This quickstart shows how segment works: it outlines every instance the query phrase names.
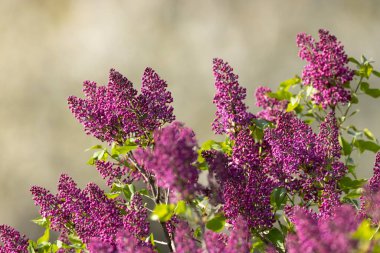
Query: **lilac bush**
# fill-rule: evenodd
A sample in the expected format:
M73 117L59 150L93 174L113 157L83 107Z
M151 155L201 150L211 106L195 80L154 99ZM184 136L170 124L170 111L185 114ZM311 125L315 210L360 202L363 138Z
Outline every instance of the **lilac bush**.
M31 191L35 205L39 207L40 216L33 221L45 229L44 234L34 242L7 225L0 226L0 252L54 252L145 253L152 252L203 253L262 252L275 253L380 252L380 146L374 135L366 128L361 130L346 121L356 113L353 109L361 97L380 97L380 89L370 87L369 82L380 75L363 55L360 61L347 56L341 42L326 30L320 30L318 43L311 35L301 33L297 37L300 58L307 62L300 77L295 76L281 83L275 92L267 87L258 87L255 93L259 113L254 114L248 110L246 89L239 84L238 78L230 64L221 59L213 59L216 94L213 101L216 106L216 115L212 128L216 134L225 136L224 141L209 140L201 144L197 142L195 133L183 123L176 121L171 104L173 99L165 81L150 67L144 71L140 94L127 78L111 68L108 85L98 86L95 82L85 81L83 85L84 98L73 96L68 98L69 109L83 126L86 133L103 142L88 149L93 152L87 163L94 166L104 180L106 189L90 182L84 189L80 189L69 175L60 175L56 195L41 186L32 186ZM372 177L368 180L359 178L356 174L357 163L352 158L364 152L377 153ZM58 239L50 238L51 230L59 234Z

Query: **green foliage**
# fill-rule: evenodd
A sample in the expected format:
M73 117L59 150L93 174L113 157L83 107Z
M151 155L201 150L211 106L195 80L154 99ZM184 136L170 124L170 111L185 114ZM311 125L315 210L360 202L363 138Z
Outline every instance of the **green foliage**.
M222 214L216 214L212 219L208 220L206 224L206 228L215 232L220 232L224 229L226 221L226 217Z

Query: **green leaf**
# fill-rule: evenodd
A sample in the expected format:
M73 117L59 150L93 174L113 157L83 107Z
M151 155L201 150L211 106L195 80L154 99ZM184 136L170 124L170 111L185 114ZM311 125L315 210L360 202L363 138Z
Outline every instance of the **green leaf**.
M371 140L374 141L376 141L376 139L374 135L373 134L369 129L365 128L364 130L363 128L363 131L366 137Z
M339 185L342 190L346 190L357 189L363 186L367 181L366 179L352 179L349 177L346 176L339 180Z
M169 205L163 204L157 204L154 209L152 214L151 217L152 220L158 220L162 222L165 222L171 219L171 218L174 213L175 205L173 204L167 204Z
M380 96L380 89L375 89L377 88L371 89L369 84L365 82L363 82L360 87L361 90L366 94L374 98L376 98Z
M178 202L176 207L175 208L175 214L180 215L185 213L186 211L186 205L185 201L182 200Z
M375 76L380 78L380 72L373 70L372 72Z
M359 69L356 73L358 76L368 79L369 79L370 75L372 74L373 68L371 64L367 61L365 60L364 64L361 65Z
M29 239L29 243L27 248L28 252L29 253L36 253L35 249L36 247L36 243L34 241L30 240Z
M286 189L282 187L278 187L280 188L275 188L272 192L270 198L271 203L273 207L274 207L278 210L282 210L286 203Z
M197 227L194 231L193 235L195 239L196 238L201 238L202 232L200 227Z
M103 149L102 145L101 145L97 144L99 145L95 145L89 148L88 148L85 150L86 152L92 150Z
M118 144L113 143L111 149L111 154L112 156L119 155L127 154L129 152L135 150L138 146L138 145L132 142L122 146L116 145Z
M48 228L46 228L44 233L37 241L37 245L39 245L45 242L48 242L50 237L50 229Z
M113 199L117 198L120 194L120 192L111 192L109 193L105 193L105 195L106 195L108 199Z
M359 100L356 94L354 92L351 96L351 101L349 101L353 104L358 104Z
M283 90L282 91L281 89L276 92L271 92L267 93L267 96L273 98L275 98L279 100L290 100L290 98L294 95L291 92Z
M290 87L295 85L301 82L301 80L299 76L294 76L296 77L287 80L281 83L280 84L280 88L284 90L284 91L288 91Z
M352 57L350 57L348 58L349 62L351 62L359 66L361 65L359 61Z
M39 226L44 227L46 228L49 224L49 221L44 217L40 217L38 218L34 219L31 221Z
M89 165L95 165L96 159L92 157L87 161L88 166Z
M218 214L216 215L206 223L206 228L215 232L219 232L223 230L225 226L226 221L226 217L222 214Z
M298 95L295 97L291 97L290 100L290 104L289 102L286 110L288 112L292 111L299 105L300 101L300 96Z
M276 228L272 228L269 232L266 237L277 247L285 251L284 241L284 237L280 230Z
M154 235L152 232L147 239L148 239L153 246L155 246Z
M362 153L367 150L368 151L370 151L376 153L380 150L380 146L376 143L372 141L356 140L355 139L354 145L359 149L360 153Z
M308 87L307 85L306 92L306 97L309 97L317 91L313 86L309 85Z
M342 148L343 152L343 153L345 156L350 155L352 151L352 147L351 147L350 143L348 143L340 134L339 137L339 142Z
M371 238L374 232L372 228L371 227L370 223L368 220L364 220L359 226L358 228L353 235L353 238L361 240L369 241Z
M220 142L217 142L213 140L208 140L203 143L198 151L198 158L197 160L199 164L201 164L205 163L205 161L205 160L202 156L202 152L205 151L213 149L218 150L222 150L222 148L220 144ZM208 168L206 170L205 166L200 166L203 167L206 171ZM207 168L207 165L205 164L206 166Z

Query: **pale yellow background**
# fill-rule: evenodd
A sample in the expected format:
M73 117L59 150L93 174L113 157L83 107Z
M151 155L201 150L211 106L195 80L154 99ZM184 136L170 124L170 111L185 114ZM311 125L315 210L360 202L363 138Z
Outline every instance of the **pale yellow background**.
M349 55L360 57L361 53L380 61L380 1L358 0L343 1L317 0L278 1L208 0L138 0L134 1L78 0L0 0L0 218L0 222L12 225L35 238L37 229L29 220L37 216L37 209L33 204L29 190L32 185L41 185L54 190L59 175L63 170L73 176L82 187L89 181L102 182L94 169L85 164L89 155L83 150L97 142L91 137L86 136L67 108L66 99L71 94L81 96L82 80L89 79L104 84L107 80L108 70L113 66L138 85L145 66L151 66L167 81L174 97L175 115L195 130L200 142L211 137L210 127L215 109L212 102L214 91L211 67L212 57L221 57L230 62L240 76L241 84L248 88L248 104L255 113L253 91L260 84L273 86L301 71L303 63L297 56L295 37L297 33L302 31L316 35L318 28L327 28L343 42ZM380 136L380 103L372 99L366 99L355 122L361 127L370 127L376 135ZM374 155L370 154L363 158L362 175L369 175ZM380 87L379 80L372 83ZM375 67L380 68L380 63L374 63Z

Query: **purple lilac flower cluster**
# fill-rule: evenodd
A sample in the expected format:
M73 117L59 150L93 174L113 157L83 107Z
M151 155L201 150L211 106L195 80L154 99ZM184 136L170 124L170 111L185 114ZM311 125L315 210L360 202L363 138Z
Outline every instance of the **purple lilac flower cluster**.
M274 121L279 115L280 114L286 111L287 106L288 102L287 100L279 100L275 98L268 97L268 93L273 92L270 88L262 86L261 86L256 89L256 91L255 96L257 101L255 105L264 109L256 114L256 115L259 119L260 118L264 119L268 121Z
M0 228L0 241L1 241L3 245L0 245L0 253L24 253L28 252L27 250L28 244L28 240L26 236L22 235L12 227L5 225L1 225Z
M116 166L111 162L107 162L100 160L96 162L96 168L102 177L103 179L107 179L107 181L106 182L108 186L112 186L112 184L118 180L122 181L121 180L121 178L127 174L128 170L128 168L124 166ZM122 180L125 182L130 182L130 180L126 179L128 180Z
M173 108L169 105L173 100L170 92L166 90L167 84L157 74L153 69L147 68L143 75L142 81L141 94L138 95L132 84L129 80L113 69L110 72L108 85L97 87L96 82L85 81L83 91L86 97L85 100L71 95L68 99L68 103L71 110L75 116L84 126L86 133L94 136L102 141L123 143L128 138L133 136L138 137L144 135L147 131L152 131L167 122L172 122L175 118L173 114Z
M217 184L214 188L216 200L223 204L223 210L230 223L236 224L238 219L243 219L248 224L249 228L267 228L272 226L273 221L273 214L270 205L270 195L273 189L273 185L269 178L264 174L260 167L243 167L233 162L233 159L222 153L217 151L206 151L202 154L209 165L209 180L210 184Z
M205 244L205 248L202 249L196 239L191 236L192 232L189 226L186 222L180 222L177 227L175 237L176 253L187 253L191 252L200 253L234 253L238 252L245 253L249 253L251 248L251 241L249 229L244 219L238 218L237 224L234 228L229 231L229 235L222 233L217 233L210 231L206 231L204 238Z
M88 248L90 252L99 253L152 253L157 252L153 250L152 245L145 244L135 238L130 232L126 231L121 231L116 235L116 244L111 244L95 239L92 240L89 244Z
M213 59L216 93L214 99L217 109L212 127L215 133L228 135L226 141L198 147L194 132L179 122L174 122L173 108L169 105L173 100L165 82L152 69L147 68L143 75L141 93L137 92L130 81L111 68L108 85L98 87L95 82L85 81L83 90L86 98L82 99L73 96L68 99L70 109L85 129L85 133L129 151L110 155L95 162L96 167L108 186L112 186L111 194L106 194L97 184L89 183L82 191L72 178L64 174L59 178L58 191L55 195L43 187L33 186L31 190L35 204L40 207L40 213L51 229L60 233L59 240L66 246L56 252L77 252L72 243L74 239L91 253L152 253L158 250L157 244L164 244L171 252L184 253L216 253L253 252L262 244L260 249L270 253L280 252L299 253L351 252L364 244L354 232L364 228L360 224L368 225L371 238L378 232L373 229L380 222L380 151L376 157L373 176L362 193L360 210L356 210L347 202L359 207L359 202L349 195L360 191L362 181L350 178L345 164L341 160L341 145L338 140L342 133L335 114L336 107L349 101L351 94L343 85L353 79L354 72L347 67L348 59L339 41L325 30L319 30L320 42L303 33L298 35L299 56L309 63L303 70L303 83L314 87L316 91L312 98L315 103L329 110L317 133L301 118L305 115L301 104L297 112L287 112L288 99L280 100L270 97L271 88L259 87L256 91L257 105L264 109L255 115L249 112L244 102L247 90L239 85L238 78L229 64L220 59ZM41 247L9 226L1 225L0 230L0 253L27 252L27 247ZM157 241L150 233L148 216L151 211L158 219L165 236L166 242ZM200 169L208 169L208 184L204 185L199 182ZM126 140L131 137L136 137L137 150L130 150ZM157 209L151 210L144 200L152 200ZM380 242L380 235L367 244L371 247ZM131 189L123 197L115 189ZM344 186L345 180L356 186L350 187ZM142 189L134 190L141 183L146 184ZM351 157L345 156L347 163Z
M353 207L349 205L342 205L334 211L329 219L317 219L317 216L301 208L296 208L291 216L292 221L294 222L297 233L295 234L289 234L286 240L287 244L287 249L289 253L313 253L311 252L328 253L333 252L340 253L353 252L351 251L357 247L357 240L352 238L352 234L357 228L360 222Z
M328 215L334 207L339 205L340 190L337 186L338 182L345 174L347 170L343 163L339 161L341 149L338 139L338 126L335 118L335 114L332 112L327 115L325 120L320 126L319 134L315 134L311 127L291 113L284 113L278 117L275 128L270 128L266 129L264 137L270 147L270 155L267 160L269 169L268 171L276 182L278 186L284 187L290 192L299 193L305 202L312 200L320 202L320 207L321 215ZM322 190L322 195L318 194Z
M252 118L255 116L247 111L247 107L244 102L246 95L246 89L240 86L239 87L238 76L233 73L233 68L226 62L221 59L213 59L213 70L215 78L215 87L217 91L214 97L213 103L217 106L216 118L213 123L212 126L215 133L220 134L226 133L232 138L235 134L236 131L239 126L247 126Z
M149 148L145 149L139 148L134 153L136 158L143 167L154 174L157 181L158 186L165 188L169 188L174 194L174 198L180 196L185 199L191 196L197 188L197 184L199 172L197 168L193 164L197 158L196 148L197 144L194 133L190 128L184 127L183 123L175 122L170 125L154 132L154 149Z
M68 176L64 174L60 178L58 186L58 193L54 195L44 188L35 186L31 188L35 204L41 208L40 214L51 221L51 228L64 234L69 234L75 232L84 243L88 243L95 239L98 241L114 245L115 241L115 237L119 230L125 229L129 231L138 239L143 239L148 236L149 230L148 216L146 210L143 209L143 204L139 195L135 194L132 200L129 209L113 200L108 198L103 191L95 183L89 183L85 189L81 190L77 187L75 182ZM128 214L124 216L122 214L122 210Z
M328 106L335 106L339 103L345 103L349 102L351 98L350 91L344 88L344 84L351 81L354 75L354 71L347 66L348 58L345 52L342 44L338 41L336 37L332 35L326 30L320 29L319 34L320 42L315 42L312 36L302 33L298 34L297 39L297 44L299 48L299 54L300 58L307 61L308 63L304 68L302 75L303 82L307 85L312 85L317 91L313 96L314 103L321 105L324 109Z
M377 210L380 210L380 152L377 152L376 158L373 170L373 175L370 179L367 185L365 186L363 195L361 197L361 207L360 212L363 217L369 217L372 221L372 222L376 224L380 222L380 212Z

